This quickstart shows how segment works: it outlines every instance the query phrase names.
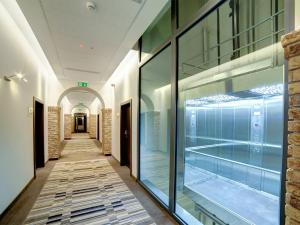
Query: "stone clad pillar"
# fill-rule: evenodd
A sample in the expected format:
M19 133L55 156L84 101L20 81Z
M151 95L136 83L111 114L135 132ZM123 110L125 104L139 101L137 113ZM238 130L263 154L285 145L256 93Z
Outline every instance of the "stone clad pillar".
M102 146L103 154L106 155L111 155L112 147L112 109L106 108L105 108L101 110L102 114Z
M97 126L96 128L97 115L95 114L90 114L89 117L89 134L90 138L91 138L95 139L96 137L96 132Z
M61 151L60 140L60 114L61 108L56 106L49 106L48 109L48 155L49 159L58 159L60 156Z
M71 115L71 133L74 133L75 129L75 120L73 115Z
M70 114L65 114L64 117L64 139L71 139L72 129L72 115Z
M288 156L287 160L286 183L286 201L285 210L286 220L285 225L296 225L300 224L300 30L298 30L286 35L282 39L282 45L284 48L285 56L288 61L288 83L289 104L288 127Z

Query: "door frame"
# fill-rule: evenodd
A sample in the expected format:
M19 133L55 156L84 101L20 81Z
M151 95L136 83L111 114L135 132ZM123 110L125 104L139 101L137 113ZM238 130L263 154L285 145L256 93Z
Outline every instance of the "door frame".
M44 150L43 148L44 154L44 161L45 161L45 128L45 106L44 101L34 96L33 97L33 164L34 174L34 178L36 178L36 169L37 171L36 162L36 147L37 147L35 142L36 134L35 126L36 108L36 102L42 104L43 106L43 134L42 134L44 142ZM43 161L44 164L45 166L45 162L44 163Z
M130 131L129 133L130 137L129 142L130 150L129 148L130 154L130 167L129 165L130 172L130 176L132 176L132 99L130 98L129 100L125 101L120 104L120 130L119 128L120 134L120 144L119 142L120 148L120 164L121 166L123 162L122 157L122 148L121 144L122 136L121 132L122 124L122 107L126 105L129 105L130 109L129 111L130 115L130 125L129 123Z

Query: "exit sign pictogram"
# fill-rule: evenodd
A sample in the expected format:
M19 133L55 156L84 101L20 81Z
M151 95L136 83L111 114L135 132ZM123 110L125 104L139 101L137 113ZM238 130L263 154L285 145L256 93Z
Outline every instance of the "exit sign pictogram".
M78 82L78 86L81 87L88 87L88 83L86 82Z

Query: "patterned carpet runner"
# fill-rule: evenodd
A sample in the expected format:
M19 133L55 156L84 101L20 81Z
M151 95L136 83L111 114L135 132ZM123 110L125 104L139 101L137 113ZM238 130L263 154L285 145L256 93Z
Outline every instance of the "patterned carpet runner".
M40 194L40 195L26 220L25 224L32 224L36 225L45 224L57 225L70 224L105 225L115 224L138 225L149 225L155 224L152 219L138 201L119 176L110 165L106 159L99 159L95 160L91 160L71 162L61 162L56 164Z

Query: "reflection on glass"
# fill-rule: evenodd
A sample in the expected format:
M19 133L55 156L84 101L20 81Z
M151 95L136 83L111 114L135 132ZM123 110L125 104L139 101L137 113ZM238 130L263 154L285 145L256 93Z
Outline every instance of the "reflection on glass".
M170 118L170 90L171 62L171 54L170 47L168 47L156 57L142 67L141 74L141 97L140 101L141 105L140 116L140 178L143 183L159 198L168 206L169 186L169 142Z
M279 225L279 205L283 131L283 76L284 72L282 48L278 42L283 29L283 13L282 9L283 1L268 0L238 1L227 1L179 39L179 56L178 107L176 201L176 214L189 224L220 225L228 224L249 225ZM233 14L238 18L236 24Z
M178 8L179 20L179 27L183 25L187 22L193 17L194 17L197 13L209 0L178 0Z
M155 49L159 47L170 37L171 33L171 1L169 0L168 1L165 6L157 17L151 24L143 35L142 37L141 56L142 59L146 57L151 55Z

